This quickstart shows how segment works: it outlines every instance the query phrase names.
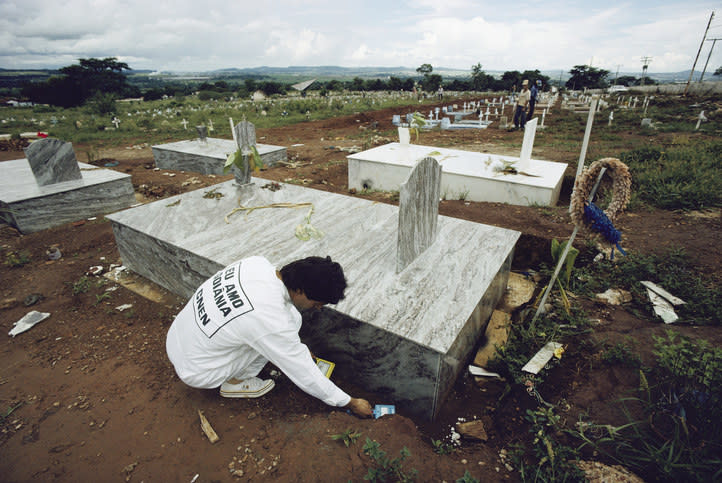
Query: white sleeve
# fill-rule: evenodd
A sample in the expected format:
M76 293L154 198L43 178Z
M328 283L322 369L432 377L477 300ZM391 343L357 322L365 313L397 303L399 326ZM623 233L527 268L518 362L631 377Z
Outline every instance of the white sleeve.
M301 342L297 333L275 333L262 336L251 344L254 348L277 367L297 386L305 392L332 406L342 407L348 404L351 397L327 378L323 374L314 362L306 345Z

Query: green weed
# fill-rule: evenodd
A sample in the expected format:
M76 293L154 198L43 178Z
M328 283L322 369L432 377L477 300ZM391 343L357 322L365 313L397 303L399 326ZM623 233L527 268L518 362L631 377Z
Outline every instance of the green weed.
M30 262L30 255L25 251L10 251L6 253L5 260L5 265L15 268L23 266Z
M399 482L411 482L415 480L417 474L417 470L405 470L403 467L404 460L410 455L410 451L405 447L401 448L399 457L391 458L380 447L380 443L367 437L363 448L363 452L370 457L375 464L375 467L369 469L364 479L373 482L384 482L388 481Z
M95 294L96 300L94 305L98 305L102 302L111 298L111 294L108 292L104 292L101 294Z
M72 291L73 295L77 295L82 293L86 293L89 289L91 284L90 280L87 276L83 276L72 284Z
M432 437L431 441L433 448L434 452L441 455L445 455L450 454L454 452L456 448L452 444L446 443L441 440L434 440Z
M362 434L362 433L356 431L349 428L343 432L338 434L331 435L330 438L334 440L342 440L346 447L348 447L352 444L355 444Z
M620 426L600 425L579 421L577 431L569 431L583 442L579 449L588 448L644 476L650 481L719 481L722 476L722 384L722 349L713 347L705 340L693 341L668 330L667 337L655 337L656 364L648 376L640 370L640 383L637 396L624 398L619 401L628 422Z
M641 359L638 354L634 353L632 348L625 343L620 342L604 351L601 357L602 361L611 365L620 365L637 368L641 367L642 363Z

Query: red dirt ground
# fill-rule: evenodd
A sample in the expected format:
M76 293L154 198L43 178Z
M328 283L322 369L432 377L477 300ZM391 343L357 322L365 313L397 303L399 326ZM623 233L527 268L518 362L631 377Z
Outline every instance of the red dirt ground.
M73 295L73 286L91 266L121 262L109 222L100 218L23 236L7 226L0 228L1 253L27 251L32 261L21 267L0 266L0 320L6 333L29 309L52 313L51 318L15 338L7 337L0 343L2 420L0 473L3 481L191 481L197 473L199 481L361 481L373 463L361 450L366 437L376 440L392 459L404 446L411 452L402 467L418 471L417 481L454 481L467 471L480 481L516 481L519 473L507 471L498 454L529 435L523 413L537 403L518 387L499 402L504 383L477 384L466 374L461 376L436 422L417 421L401 413L376 420L362 420L310 398L282 376L268 396L254 400L225 400L215 391L194 390L180 383L164 353L166 330L184 301L165 292L161 302L152 301L122 286L103 299L104 290L115 284L92 276L89 291ZM351 194L346 187L346 153L338 148L366 148L392 141L391 117L403 109L372 112L258 131L259 143L288 146L289 159L298 165L264 170L259 177L280 181L291 179L314 188L394 203L386 193ZM546 400L559 404L569 426L585 411L593 421L619 424L624 419L612 401L638 385L637 371L594 363L600 356L571 347L541 389ZM618 224L624 234L623 245L628 251L647 253L674 247L685 247L699 271L717 277L720 272L719 232L721 227L719 210L696 214L655 210L624 214ZM572 231L567 209L574 172L570 168L558 207L527 207L449 200L441 201L441 214L519 230L523 234L515 253L514 270L538 269L540 262L549 262L549 240L568 238ZM139 200L150 201L230 179L181 172L172 177L154 169L151 149L102 149L100 164L117 159L115 170L130 173ZM590 318L600 319L591 337L600 352L602 344L634 340L643 360L651 361L651 336L664 334L664 323L637 318L623 308L582 300ZM482 151L517 153L523 133L492 129L422 133L419 143ZM451 427L459 418L483 420L489 437L488 442L466 440L449 456L434 453L431 438L448 442ZM579 144L565 148L535 148L535 157L576 164ZM678 331L721 343L717 329L679 326ZM200 430L198 411L202 411L221 438L212 445ZM363 434L350 448L329 437L351 428ZM375 403L387 403L346 380L335 381L342 387ZM24 157L19 145L0 153L0 161ZM45 251L56 244L64 256L56 261L46 260ZM27 295L42 294L41 300L29 308L24 304ZM597 157L613 155L592 143L589 150ZM74 146L79 160L90 146ZM645 142L630 133L629 146ZM132 309L121 312L114 307L132 303ZM557 118L574 114L555 112Z

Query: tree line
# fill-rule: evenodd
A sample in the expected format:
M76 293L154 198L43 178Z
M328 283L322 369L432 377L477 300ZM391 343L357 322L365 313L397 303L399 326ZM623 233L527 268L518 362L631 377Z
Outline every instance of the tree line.
M98 112L112 112L114 100L118 98L141 97L148 100L189 95L195 93L202 99L220 99L232 96L246 98L256 91L262 91L267 95L284 94L292 90L291 84L250 78L237 82L219 80L214 82L190 83L144 80L143 89L129 80L125 71L131 71L129 66L113 57L80 59L78 63L59 69L58 73L43 81L25 82L21 87L20 92L22 97L33 102L68 107L92 104ZM527 79L532 83L540 79L544 90L550 87L550 79L538 70L506 71L499 78L486 73L479 62L472 67L468 78L444 81L442 76L434 72L431 64L423 64L415 70L419 76L403 78L391 76L385 79L365 79L358 77L348 80L315 81L307 90L326 96L329 92L351 91L362 92L385 91L398 91L415 92L420 96L437 92L440 87L454 91L493 91L508 92L519 90L523 79ZM569 89L602 88L609 86L609 71L578 64L569 72L571 76L563 86ZM640 80L630 76L624 76L615 80L617 84L632 85Z

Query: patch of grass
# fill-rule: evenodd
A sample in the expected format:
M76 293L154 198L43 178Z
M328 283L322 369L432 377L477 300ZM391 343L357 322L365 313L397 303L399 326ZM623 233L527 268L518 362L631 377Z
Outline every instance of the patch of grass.
M90 280L87 276L83 276L72 284L72 292L74 296L79 294L88 292L91 284Z
M606 363L612 365L620 365L637 368L641 367L642 363L640 356L634 352L632 348L628 345L626 343L620 342L611 347L608 348L602 353L601 360Z
M699 325L719 325L722 321L722 288L713 281L702 277L691 263L684 250L674 249L662 254L631 254L626 257L618 257L616 264L606 260L576 269L577 276L572 277L570 288L574 293L591 296L611 288L622 288L628 290L634 295L633 306L636 315L647 318L654 318L654 313L645 288L639 281L649 280L685 301L684 305L676 306L675 310L683 322Z
M667 337L655 337L656 364L647 376L640 370L640 385L636 396L619 400L628 422L618 427L580 422L577 430L568 432L581 440L580 450L587 447L615 463L620 464L645 477L649 481L719 481L722 476L722 359L722 348L713 348L706 340L691 341L668 330Z
M562 429L561 417L551 408L540 407L534 410L527 409L525 418L531 425L529 430L533 437L531 451L522 444L516 444L510 454L512 462L519 472L522 481L547 482L570 481L584 481L584 474L574 462L580 458L577 450L558 441L562 435Z
M104 292L101 294L95 294L96 300L94 304L95 305L97 305L106 300L108 300L111 298L111 294L108 292Z
M0 413L0 420L4 423L7 418L9 418L12 413L22 405L22 401L17 404L13 406L8 407L8 408L4 413Z
M8 251L5 256L5 265L14 268L21 267L25 265L31 261L29 253L26 251Z
M414 481L418 472L414 469L406 471L403 467L403 462L411 454L407 447L403 447L398 457L394 458L390 458L385 451L380 448L380 443L367 437L362 451L371 458L375 465L375 467L369 469L364 479L373 482L384 482L388 481L401 482L409 482Z
M632 191L644 201L654 206L665 209L698 209L722 206L722 171L719 160L722 155L722 142L711 142L671 146L665 150L655 147L644 147L620 154L620 159L629 166L632 176Z
M456 449L453 444L446 443L441 440L434 440L432 437L431 441L433 448L434 452L441 455L445 455L453 453Z

